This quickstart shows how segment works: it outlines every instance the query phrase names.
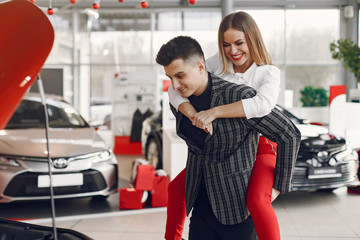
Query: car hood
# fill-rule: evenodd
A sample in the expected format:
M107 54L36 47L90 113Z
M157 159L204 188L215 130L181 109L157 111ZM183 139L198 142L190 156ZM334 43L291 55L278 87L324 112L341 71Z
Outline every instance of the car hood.
M102 140L92 128L66 129L49 129L50 147L50 157L61 157L74 156L99 151L107 148L104 141ZM38 157L47 157L47 151L45 133L45 129L18 129L14 130L0 130L0 154Z
M325 127L316 125L308 124L296 124L296 126L299 130L301 133L302 138L315 137L320 136L318 135L328 134L329 132L329 130Z

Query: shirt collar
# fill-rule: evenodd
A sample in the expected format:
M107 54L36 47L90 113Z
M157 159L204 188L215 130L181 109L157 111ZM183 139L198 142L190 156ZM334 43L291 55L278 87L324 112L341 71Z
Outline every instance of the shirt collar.
M248 81L253 71L256 69L257 65L255 62L246 70L247 71L243 74L243 78L247 81Z
M242 77L247 81L248 81L250 76L251 76L251 74L257 66L258 65L254 62L246 71L246 72L242 74ZM235 73L234 70L232 62L229 60L228 62L230 69L231 74L235 76L237 74L241 74L239 73Z

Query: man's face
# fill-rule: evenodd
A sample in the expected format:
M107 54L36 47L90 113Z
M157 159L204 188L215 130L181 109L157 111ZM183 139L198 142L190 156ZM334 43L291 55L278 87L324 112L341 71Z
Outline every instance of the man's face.
M192 95L199 95L203 92L206 87L206 85L204 89L204 83L203 78L204 78L201 74L202 71L205 71L205 63L199 62L194 66L186 62L182 59L176 59L167 66L164 66L165 73L171 80L174 89L178 91L182 97L186 98Z

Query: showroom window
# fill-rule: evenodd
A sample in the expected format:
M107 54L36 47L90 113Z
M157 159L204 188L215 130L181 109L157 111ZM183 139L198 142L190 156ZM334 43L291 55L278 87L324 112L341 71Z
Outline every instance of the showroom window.
M162 12L157 14L156 26L156 30L165 31L175 31L173 30L181 31L183 27L182 14L182 12Z
M59 73L61 73L61 77L59 74L52 78L50 74L42 74L43 82L46 89L47 84L54 83L57 92L47 92L49 93L56 94L63 93L61 95L69 102L75 105L85 117L88 117L88 98L86 95L86 89L90 89L89 82L90 44L88 29L88 17L84 13L62 10L53 15L47 15L55 31L55 37L53 46L42 72L49 71ZM59 84L54 81L62 78L62 89L59 90ZM73 29L77 29L77 31L73 35ZM78 91L81 85L82 91Z
M217 30L221 17L220 11L202 12L160 12L154 15L156 19L154 23L156 31L150 31L150 25L148 31L131 30L113 31L117 28L115 21L108 21L107 31L99 31L106 29L97 27L97 31L91 31L91 97L111 96L112 92L111 85L115 74L119 72L146 70L156 68L161 72L162 68L156 64L155 59L157 53L161 46L173 37L180 35L188 35L197 39L203 47L206 57L209 57L217 52ZM101 20L94 26L104 25ZM197 26L201 28L200 30L195 31L193 26ZM196 18L200 16L201 22ZM152 19L149 14L149 21Z
M294 106L301 106L300 100L300 90L309 85L315 87L324 87L328 92L330 85L337 84L337 62L331 58L331 53L329 47L330 43L339 38L339 28L340 14L339 10L286 10L286 56L285 60L286 78L286 89L292 90L294 94Z
M161 72L162 68L155 63L156 54L163 43L178 35L189 35L198 40L203 47L206 59L217 52L217 31L221 18L221 11L174 11L172 12L155 12L142 17L142 22L149 22L139 30L139 23L133 30L129 24L123 31L117 30L116 21L109 21L107 26L91 32L91 97L111 96L111 82L116 72L123 71L132 71L152 69L157 69ZM324 87L327 91L330 85L337 84L337 62L332 60L329 48L329 43L339 38L340 10L336 9L318 9L314 10L284 9L251 10L241 9L252 15L258 24L263 36L266 45L276 65L280 67L282 74L282 90L293 90L293 106L301 106L299 91L307 85L318 87ZM284 99L280 96L279 103L283 104Z
M268 50L272 57L275 64L281 68L282 74L282 82L281 86L282 90L291 90L293 93L293 106L301 106L300 99L300 90L309 85L316 87L323 87L328 91L330 85L337 84L336 74L337 70L337 62L332 60L329 48L330 42L339 38L339 30L340 14L339 10L335 9L303 10L287 9L289 10L244 10L252 15L258 24ZM283 104L279 96L280 104Z
M184 11L182 12L160 12L156 14L157 16L156 27L156 31L204 31L213 30L217 31L219 24L221 20L221 11Z
M151 63L151 31L118 31L102 32L98 31L91 33L91 61L93 65L145 65Z
M206 58L211 56L217 52L217 32L219 24L221 20L221 11L191 11L185 12L163 12L157 13L156 30L153 34L153 50L152 55L154 60L158 51L163 44L174 37L181 35L188 35L198 40L202 47Z

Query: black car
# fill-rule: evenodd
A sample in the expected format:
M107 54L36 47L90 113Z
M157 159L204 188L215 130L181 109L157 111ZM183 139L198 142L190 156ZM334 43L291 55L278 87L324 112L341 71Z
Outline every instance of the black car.
M353 185L357 183L358 179L358 174L359 158L357 152L350 148L345 139L330 135L326 127L311 124L305 119L300 119L281 106L277 105L276 108L283 112L299 129L302 134L302 138L295 169L293 181L293 191L332 190L340 187ZM156 168L162 168L162 114L159 112L144 121L143 126L142 142L144 155Z
M334 136L328 133L328 129L324 127L310 124L304 119L300 119L282 107L277 105L277 108L290 118L302 133L302 139L296 163L293 181L293 191L308 190L332 190L344 186L349 186L357 183L358 177L357 173L359 161L357 152L348 146L345 139Z

